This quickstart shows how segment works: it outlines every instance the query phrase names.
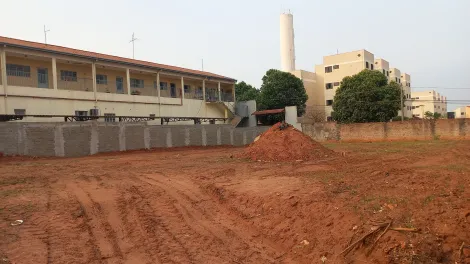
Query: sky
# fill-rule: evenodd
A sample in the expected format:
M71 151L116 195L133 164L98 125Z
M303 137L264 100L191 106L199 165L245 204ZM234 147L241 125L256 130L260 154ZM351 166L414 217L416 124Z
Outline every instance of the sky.
M313 72L315 64L322 64L322 56L361 49L365 49L390 62L390 67L395 67L411 75L412 87L433 87L451 100L470 100L470 0L395 0L391 1L375 0L245 0L229 1L213 0L131 1L85 0L68 2L51 0L23 0L20 8L15 1L0 0L2 12L0 19L0 35L8 37L40 42L44 41L43 25L49 30L47 35L48 43L57 45L132 58L132 46L129 42L133 32L138 39L135 43L135 58L143 60L201 70L204 59L204 70L244 81L259 88L264 74L270 68L280 69L279 14L289 9L294 16L296 55L296 68ZM449 105L450 110L458 105ZM447 88L469 88L465 89L451 89Z

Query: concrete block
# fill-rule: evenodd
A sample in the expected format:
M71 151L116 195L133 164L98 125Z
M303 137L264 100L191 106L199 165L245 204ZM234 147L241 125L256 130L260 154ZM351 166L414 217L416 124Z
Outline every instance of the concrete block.
M150 126L149 130L150 144L150 148L159 148L166 147L167 145L167 131L168 129L162 126Z
M187 145L194 146L201 146L203 145L202 130L203 125L195 125L187 128L187 130L189 134L189 144Z
M217 145L217 136L218 126L216 125L204 125L205 131L206 129L207 146L213 146Z
M33 156L56 156L55 140L56 136L55 127L53 126L41 126L40 125L36 126L26 127L26 143L28 147L28 155ZM62 154L61 151L60 149L57 154ZM60 137L59 133L56 137ZM58 142L59 144L62 142Z
M64 148L64 155L67 157L73 157L90 155L91 151L90 152L91 130L91 125L78 125L74 125L70 126L63 125L62 128L63 132Z
M145 149L144 134L144 126L139 124L140 125L126 125L125 132L125 138L126 150L132 150Z
M98 127L98 152L111 152L120 151L120 126L116 125L103 124Z
M172 147L180 147L185 146L187 134L187 127L185 126L171 126L170 129L172 141Z
M0 124L0 153L2 153L5 155L16 155L18 154L20 150L18 148L19 125L17 124L12 124L7 123L3 124Z
M232 130L233 130L232 126L225 126L220 129L221 133L221 145L232 145Z

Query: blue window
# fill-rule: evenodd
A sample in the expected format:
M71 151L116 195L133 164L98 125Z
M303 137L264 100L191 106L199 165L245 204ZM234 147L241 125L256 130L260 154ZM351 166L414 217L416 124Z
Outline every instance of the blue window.
M96 77L96 84L107 84L107 76L105 75L97 74Z
M7 69L7 75L10 76L26 77L30 77L30 66L26 66L14 64L8 64L6 65Z
M60 72L61 76L61 80L64 81L77 81L77 72L62 70Z
M132 88L144 88L144 80L140 79L136 79L132 78L130 80L130 84Z

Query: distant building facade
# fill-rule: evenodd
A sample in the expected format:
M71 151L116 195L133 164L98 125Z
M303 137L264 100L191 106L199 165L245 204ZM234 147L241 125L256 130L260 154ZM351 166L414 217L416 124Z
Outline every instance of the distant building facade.
M444 96L433 90L413 92L411 94L413 117L418 118L424 118L425 113L429 111L429 112L434 113L440 113L443 117L447 117L447 98Z
M226 118L234 112L235 90L235 79L207 72L120 57L58 46L3 37L0 37L0 115L92 115L109 116L108 121L113 121L113 116L200 117ZM63 118L38 119L27 117L25 121L63 121Z

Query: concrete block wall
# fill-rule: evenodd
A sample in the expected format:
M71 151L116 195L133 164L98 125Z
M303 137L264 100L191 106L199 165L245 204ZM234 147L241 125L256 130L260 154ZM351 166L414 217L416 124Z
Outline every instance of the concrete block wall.
M372 141L395 140L426 140L438 138L445 139L470 139L470 119L441 119L439 120L412 120L401 122L373 123L337 124L333 122L326 123L302 124L302 128L303 132L312 138L317 141Z
M20 122L10 123L0 123L0 153L7 155L48 156L73 157L91 155L96 153L156 148L194 146L207 146L228 145L241 146L252 143L255 137L267 130L269 127L249 127L235 128L230 125L150 125L143 123L105 123L101 122L47 123L32 123Z

